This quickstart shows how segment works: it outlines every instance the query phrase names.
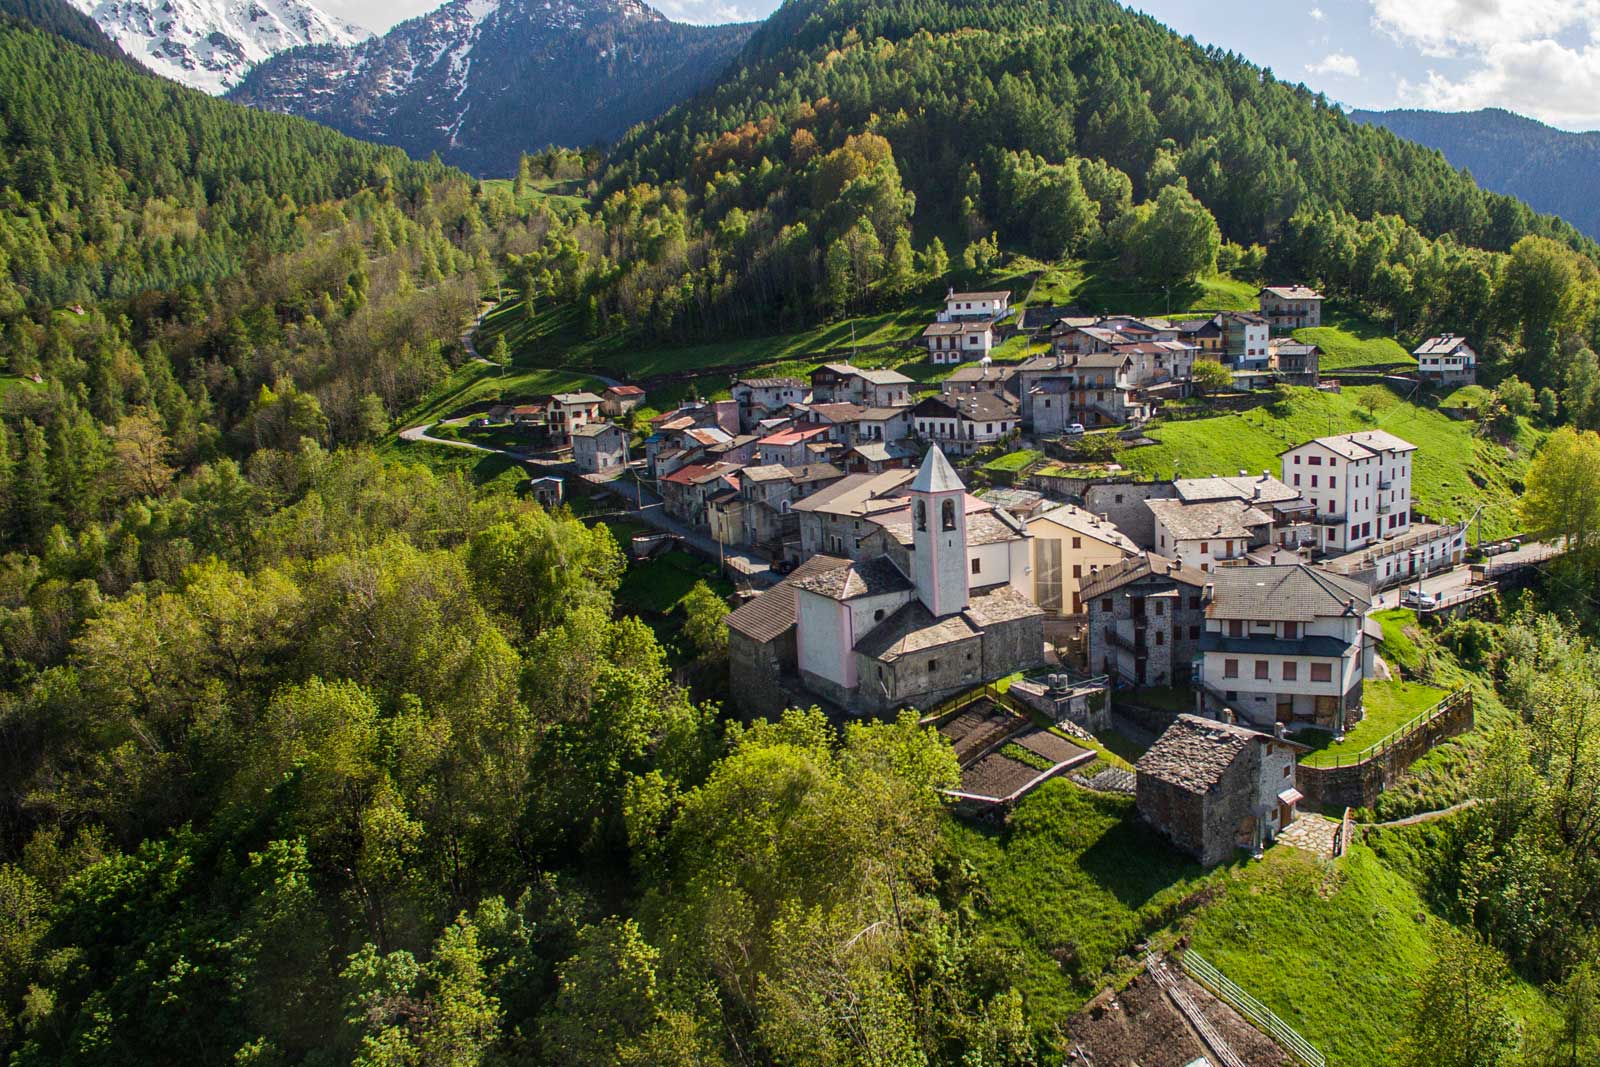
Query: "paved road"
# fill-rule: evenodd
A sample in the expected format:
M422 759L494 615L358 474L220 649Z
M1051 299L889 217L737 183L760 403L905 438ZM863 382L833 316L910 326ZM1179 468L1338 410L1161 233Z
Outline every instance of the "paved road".
M1440 572L1423 579L1421 585L1425 592L1442 597L1463 591L1471 584L1470 565L1464 564L1447 571ZM1557 551L1556 546L1547 543L1531 542L1512 552L1493 557L1485 562L1494 565L1502 565L1523 562L1534 562L1548 557ZM1417 582L1411 581L1404 585L1387 590L1377 595L1374 601L1374 607L1397 607L1404 591L1417 589Z
M666 514L664 507L654 493L634 482L618 479L599 485L602 490L621 499L627 506L627 515L664 532L675 534L683 538L685 544L702 556L713 561L719 559L719 545L707 533L690 527ZM736 577L748 581L756 587L765 587L776 583L779 579L767 560L736 546L722 546L720 555L726 567Z

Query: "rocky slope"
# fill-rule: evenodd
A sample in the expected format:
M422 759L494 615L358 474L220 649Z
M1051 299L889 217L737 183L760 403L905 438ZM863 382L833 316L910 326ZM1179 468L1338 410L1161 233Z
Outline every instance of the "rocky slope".
M102 30L128 54L155 72L194 88L219 95L237 83L251 66L284 49L305 45L351 46L368 36L366 32L331 16L304 0L72 0L75 7L95 20Z
M277 56L255 68L229 96L256 107L312 118L357 136L399 145L416 157L437 151L445 161L485 175L510 174L520 153L553 144L579 146L610 139L713 82L751 33L748 25L705 27L676 24L637 0L451 0L438 9L355 46L298 48Z

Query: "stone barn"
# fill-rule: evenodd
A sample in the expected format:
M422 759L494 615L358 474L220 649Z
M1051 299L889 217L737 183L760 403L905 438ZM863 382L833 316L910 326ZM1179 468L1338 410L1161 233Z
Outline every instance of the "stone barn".
M1136 805L1142 818L1169 839L1173 845L1208 867L1224 862L1240 849L1257 852L1273 841L1279 831L1295 819L1300 795L1295 788L1296 753L1307 749L1281 737L1191 715L1182 715L1171 725L1137 763Z

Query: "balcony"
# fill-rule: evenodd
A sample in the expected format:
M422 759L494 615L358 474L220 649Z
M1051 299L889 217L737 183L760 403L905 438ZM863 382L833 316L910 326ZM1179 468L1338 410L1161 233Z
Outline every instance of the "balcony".
M1380 476L1377 484L1378 490L1389 490L1392 486L1392 476Z
M1392 503L1380 501L1377 505L1376 510L1379 515L1389 514L1393 507Z

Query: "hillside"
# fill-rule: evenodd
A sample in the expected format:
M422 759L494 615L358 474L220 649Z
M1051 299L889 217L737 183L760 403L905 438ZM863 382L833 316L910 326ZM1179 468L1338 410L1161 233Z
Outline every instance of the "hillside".
M8 18L27 23L106 58L124 60L128 57L117 44L108 37L92 19L75 8L65 0L0 0L0 19Z
M238 271L249 252L279 251L300 243L306 236L296 223L303 207L350 196L363 189L385 187L405 196L446 175L443 167L411 162L400 151L356 141L310 122L238 107L67 47L51 36L13 26L0 28L0 129L4 129L7 151L0 155L0 187L16 192L0 204L0 312L24 305L48 306L212 280Z
M553 145L583 146L609 140L714 81L745 42L750 26L699 27L673 23L636 0L452 0L429 14L400 23L385 34L358 44L295 49L256 66L230 96L240 103L315 119L357 136L399 146L417 158L436 152L447 162L483 175L514 174L521 153Z
M1556 129L1532 119L1492 107L1472 112L1446 113L1416 110L1352 111L1349 116L1357 122L1384 127L1409 140L1440 151L1453 166L1469 170L1482 187L1522 199L1537 210L1562 217L1593 238L1600 238L1600 208L1591 192L1600 179L1600 132L1577 133Z

